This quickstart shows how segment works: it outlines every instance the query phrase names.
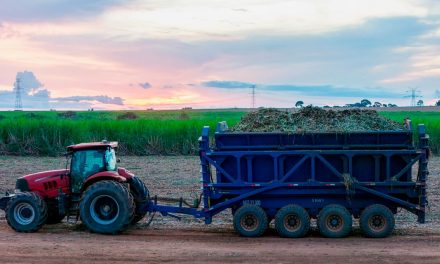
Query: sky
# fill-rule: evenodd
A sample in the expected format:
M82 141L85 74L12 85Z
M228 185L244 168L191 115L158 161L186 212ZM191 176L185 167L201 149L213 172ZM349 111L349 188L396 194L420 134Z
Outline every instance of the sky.
M432 0L302 0L282 1L242 0L238 1L166 0L2 0L0 11L0 110L14 109L16 80L19 79L24 109L156 109L252 107L251 87L255 88L255 107L293 107L298 100L318 106L354 103L366 98L373 102L392 103L409 106L408 90L417 89L426 106L434 104L440 95L440 1Z

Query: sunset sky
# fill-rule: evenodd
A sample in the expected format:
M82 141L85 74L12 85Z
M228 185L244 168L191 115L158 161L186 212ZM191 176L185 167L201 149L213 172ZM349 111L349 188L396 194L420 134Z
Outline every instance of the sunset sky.
M2 0L0 10L0 109L13 109L15 97L13 89L17 74L24 90L23 105L25 109L85 109L92 107L99 109L172 109L185 107L202 108L251 107L250 86L256 86L256 106L291 107L299 100L316 105L340 105L357 102L364 98L376 101L408 105L410 100L404 97L408 89L418 87L425 104L433 104L440 95L440 0L381 0L355 1L351 0L241 1L161 0L155 1L129 0Z

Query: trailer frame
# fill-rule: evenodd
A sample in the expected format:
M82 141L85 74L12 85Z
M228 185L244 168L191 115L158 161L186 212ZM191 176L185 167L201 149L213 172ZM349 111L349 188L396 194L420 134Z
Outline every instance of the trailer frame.
M428 161L430 153L428 143L429 137L426 133L424 125L418 125L418 149L411 148L408 144L374 145L363 144L361 149L356 149L355 145L332 149L328 146L318 145L304 149L291 146L285 146L273 151L266 151L274 145L261 146L254 148L247 147L239 150L223 147L220 152L210 148L210 140L209 127L205 126L199 139L199 153L201 165L201 179L203 204L202 208L197 208L185 206L181 198L178 205L160 204L155 196L142 206L142 210L146 212L158 212L164 215L184 214L205 219L206 224L211 223L213 216L231 207L233 213L242 204L251 203L265 207L269 216L273 217L277 209L288 203L296 203L308 209L311 216L315 218L321 208L329 204L341 204L347 207L355 217L358 217L362 209L374 203L384 204L396 213L398 207L403 208L417 215L419 223L425 223L425 218L427 201L426 192L426 183L428 175ZM272 157L274 162L274 170L275 180L267 183L252 183L252 170L248 174L248 182L232 177L213 157L226 156L238 159L248 156L260 154ZM351 186L347 187L344 176L353 174L353 158L357 155L381 155L386 157L386 181L378 182L378 170L376 165L375 181L361 182L352 179ZM317 159L337 176L340 181L326 182L317 182L314 166ZM306 160L310 160L312 164L310 178L303 182L286 182L287 178L294 173ZM300 158L299 162L288 171L280 175L277 165L279 159L286 155L296 155ZM390 163L390 157L397 154L410 156L408 164L397 173L391 174ZM344 155L347 159L347 165L343 173L334 168L325 158L326 155ZM412 181L398 181L404 175L411 175L412 166L417 163L419 165L416 179ZM213 182L212 168L216 168L230 183L219 183ZM411 201L401 197L410 197ZM298 197L294 202L291 197ZM239 161L236 168L240 170ZM225 189L228 194L225 199ZM287 202L285 197L290 197ZM346 136L343 142L347 142Z

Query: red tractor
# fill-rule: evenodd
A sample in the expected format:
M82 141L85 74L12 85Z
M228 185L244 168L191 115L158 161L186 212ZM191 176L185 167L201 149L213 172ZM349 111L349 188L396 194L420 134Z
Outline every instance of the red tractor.
M141 208L149 199L149 193L144 183L136 176L124 168L118 168L115 153L118 143L104 141L67 146L67 158L66 169L61 169L30 174L17 179L15 193L4 197L0 199L0 209L4 209L8 224L15 230L21 232L34 232L38 230L45 224L53 224L61 222L67 216L74 216L77 221L79 216L87 228L93 232L110 234L120 232L128 226L137 222L144 217L146 211Z

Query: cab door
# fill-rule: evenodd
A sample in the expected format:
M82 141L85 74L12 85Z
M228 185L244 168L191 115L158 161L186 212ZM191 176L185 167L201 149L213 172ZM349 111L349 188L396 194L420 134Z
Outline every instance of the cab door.
M72 158L70 174L70 180L71 192L79 194L82 190L84 183L88 177L97 173L105 170L105 149L93 149L91 150L80 150L73 153Z

